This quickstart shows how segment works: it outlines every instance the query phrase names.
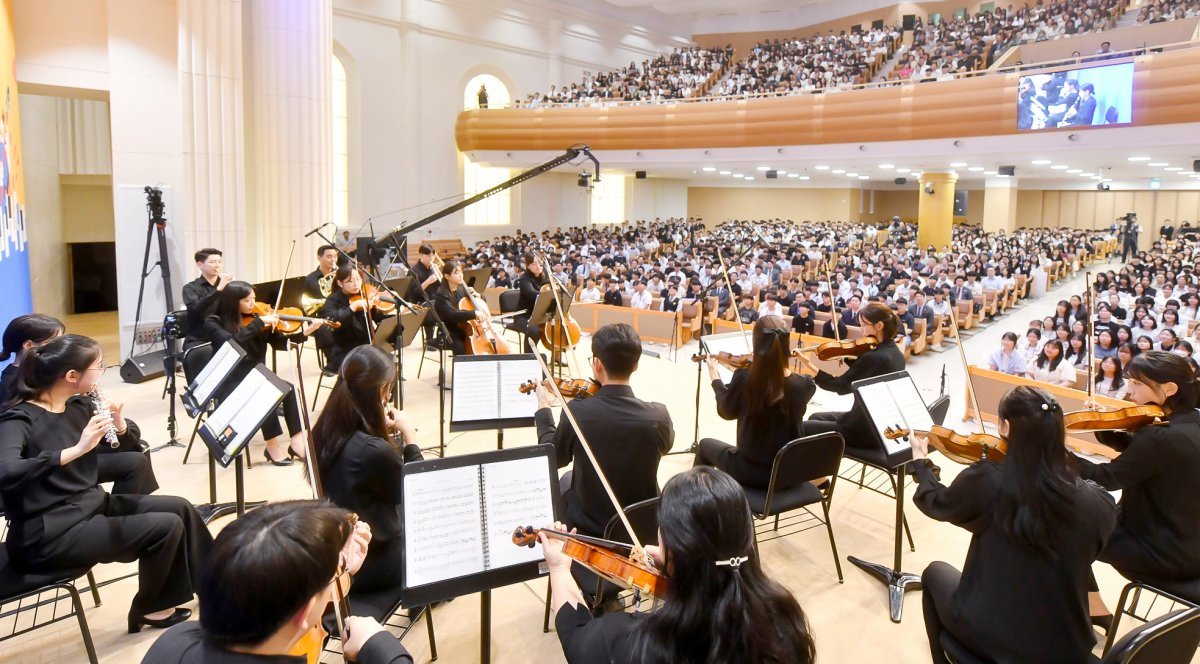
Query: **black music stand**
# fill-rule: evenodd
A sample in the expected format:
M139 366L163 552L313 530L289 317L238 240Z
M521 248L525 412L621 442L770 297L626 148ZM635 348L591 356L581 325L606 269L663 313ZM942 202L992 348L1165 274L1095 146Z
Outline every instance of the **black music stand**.
M534 427L534 414L537 410L536 394L521 394L518 388L529 380L538 381L541 374L540 364L533 354L457 356L453 358L455 378L451 392L451 412L449 432L489 430L497 430L497 449L503 449L504 429ZM478 403L486 389L487 403ZM470 389L473 403L463 393ZM444 445L439 452L444 457Z
M398 308L398 315L389 316L380 322L372 338L372 344L381 348L394 356L397 368L394 393L396 408L403 409L403 349L409 346L421 328L428 312L428 308L409 310Z
M463 277L464 284L482 294L486 288L493 272L492 268L476 268L472 269L464 270Z
M279 304L280 307L301 307L301 297L303 292L305 276L297 276L282 280L272 280L253 285L257 301L266 302L273 306L281 288L285 293Z

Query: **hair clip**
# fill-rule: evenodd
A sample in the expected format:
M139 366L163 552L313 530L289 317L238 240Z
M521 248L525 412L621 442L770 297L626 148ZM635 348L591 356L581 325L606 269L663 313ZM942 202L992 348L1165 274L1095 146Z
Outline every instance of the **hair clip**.
M749 560L748 556L734 556L727 560L719 560L715 561L715 566L728 566L735 570L737 570L741 565Z
M1042 403L1040 408L1044 411L1049 411L1050 407L1048 403Z

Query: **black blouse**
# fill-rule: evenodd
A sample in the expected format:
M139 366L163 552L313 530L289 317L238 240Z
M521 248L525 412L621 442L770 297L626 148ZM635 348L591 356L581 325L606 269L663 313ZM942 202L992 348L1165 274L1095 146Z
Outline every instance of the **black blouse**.
M327 319L341 325L337 329L332 329L332 336L335 344L345 353L358 346L371 343L372 339L370 330L363 312L352 310L350 306L350 297L337 287L326 300L320 314ZM377 322L382 319L383 315L376 313L371 313L371 319Z
M555 617L555 627L568 664L613 664L633 661L632 642L633 632L646 613L611 612L595 619L584 605L563 605Z
M856 381L901 371L906 367L903 353L892 340L887 340L850 363L847 371L839 376L835 377L823 371L819 372L815 378L816 385L828 391L843 395L853 393L852 384ZM874 436L869 415L859 396L855 393L853 408L839 417L838 424L844 435L870 440Z
M973 534L950 610L971 632L965 635L972 642L973 648L997 662L1088 662L1095 642L1089 618L1087 594L1091 583L1091 566L1115 526L1116 514L1112 497L1096 485L1080 481L1069 498L1075 517L1055 530L1059 538L1054 547L1057 557L1049 560L1016 542L994 518L1004 472L1002 464L981 461L962 471L948 488L934 477L930 461L917 460L910 465L919 482L913 501L926 516L960 526Z
M326 494L336 505L356 513L372 527L372 545L399 540L402 534L402 522L399 507L402 503L401 476L404 463L423 460L419 447L413 444L405 445L402 455L387 441L358 430L350 436L337 456L330 462L321 464L321 478Z
M751 406L762 395L749 395L746 388L750 373L750 369L738 369L727 386L719 379L712 382L716 398L717 412L725 420L737 419L737 447L741 458L768 469L772 466L777 452L790 441L800 437L800 424L804 418L808 402L816 392L816 385L810 376L792 373L785 380L786 412L782 402L778 402L753 415L749 413Z

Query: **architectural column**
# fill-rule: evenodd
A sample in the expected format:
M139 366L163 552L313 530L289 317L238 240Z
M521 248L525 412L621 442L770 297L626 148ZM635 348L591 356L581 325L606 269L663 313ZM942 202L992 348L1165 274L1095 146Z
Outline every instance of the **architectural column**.
M420 13L421 0L401 0L402 12L400 74L404 102L398 110L402 140L408 148L408 158L405 162L414 166L399 174L400 198L392 209L397 209L423 201L422 195L425 169L419 167L423 161L420 146L424 144L420 122L420 109L422 105L412 101L422 99L420 44L422 29ZM387 217L385 225L395 226L404 216ZM410 241L414 251L421 238L413 237ZM457 96L454 106L457 111L461 106L461 96ZM461 171L457 171L458 184L461 188Z
M920 179L918 222L918 242L921 248L932 246L939 251L950 244L953 225L955 186L958 177L955 171L947 172L923 172Z
M563 21L558 18L551 18L548 25L547 46L548 64L547 75L549 84L559 85L563 82L562 71L563 56L562 51L562 34L564 27ZM548 85L543 87L548 90Z
M332 0L249 0L244 16L249 36L245 41L248 79L250 129L247 142L249 209L246 278L260 280L282 278L292 239L298 242L290 272L293 277L308 269L321 239L302 236L310 229L331 221L332 151L331 65L332 49Z
M987 232L992 233L1003 231L1007 234L1011 234L1016 228L1017 194L1018 190L1016 178L1008 177L988 178L985 185L984 202L983 229Z
M215 247L225 251L225 269L238 278L247 278L246 267L252 263L246 227L246 199L243 94L242 0L178 0L179 40L178 64L182 120L183 185L187 196L176 205L185 205L190 224L177 240L182 262L188 270L177 279L181 284L193 278L190 258L198 248Z

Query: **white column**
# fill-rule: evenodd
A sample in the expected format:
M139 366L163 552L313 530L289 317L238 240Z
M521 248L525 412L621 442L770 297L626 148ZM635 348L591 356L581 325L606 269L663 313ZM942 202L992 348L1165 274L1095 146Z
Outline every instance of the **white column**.
M548 66L547 71L548 83L558 86L563 83L562 72L562 34L564 27L563 21L557 17L549 20L547 42ZM543 87L548 90L548 85Z
M421 132L420 119L421 104L413 101L421 99L421 70L420 44L422 29L420 13L421 0L401 0L402 22L400 30L401 47L400 78L403 99L407 101L399 109L400 128L407 153L399 183L400 198L396 208L412 205L423 200L422 195L425 169L421 167L423 156L420 149L426 142ZM395 226L405 215L387 217L386 225ZM448 189L452 191L461 186L461 175L457 175L458 181ZM411 241L414 247L419 243L419 237L412 237ZM456 111L461 104L460 96L456 98Z
M1003 230L1007 233L1012 233L1018 225L1016 217L1018 188L1016 177L996 177L985 180L983 227L985 231L993 233Z
M315 236L302 238L306 231L331 220L332 152L331 66L332 48L332 0L249 0L245 17L249 37L246 42L250 130L247 141L249 232L247 277L260 280L282 278L292 239L298 242L289 277L308 271L320 239Z
M190 256L201 247L215 247L224 250L226 270L243 279L252 254L247 251L243 83L242 0L178 0L179 34L179 77L182 123L183 186L188 196L178 203L188 206L186 213L191 222L180 242L180 249L187 272L177 280L182 284L194 277Z

